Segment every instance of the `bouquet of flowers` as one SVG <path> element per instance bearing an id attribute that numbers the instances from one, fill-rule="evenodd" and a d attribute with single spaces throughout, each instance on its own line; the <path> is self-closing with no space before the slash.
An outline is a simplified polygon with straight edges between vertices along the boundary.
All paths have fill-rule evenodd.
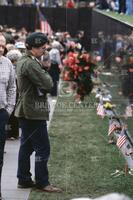
<path id="1" fill-rule="evenodd" d="M 93 74 L 94 76 L 94 69 L 96 65 L 96 61 L 92 58 L 90 54 L 86 52 L 70 52 L 67 54 L 67 58 L 63 60 L 64 65 L 63 78 L 64 81 L 72 81 L 76 82 L 77 85 L 76 90 L 77 95 L 80 97 L 80 100 L 83 100 L 85 95 L 91 94 L 90 93 L 93 87 L 92 76 Z"/>

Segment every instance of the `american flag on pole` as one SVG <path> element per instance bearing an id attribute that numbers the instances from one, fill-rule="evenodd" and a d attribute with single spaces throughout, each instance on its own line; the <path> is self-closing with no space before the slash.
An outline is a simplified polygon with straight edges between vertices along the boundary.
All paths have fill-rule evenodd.
<path id="1" fill-rule="evenodd" d="M 104 106 L 100 103 L 99 102 L 97 109 L 97 115 L 102 116 L 100 117 L 104 118 L 105 114 Z"/>
<path id="2" fill-rule="evenodd" d="M 38 6 L 39 19 L 40 27 L 41 32 L 45 34 L 48 34 L 50 37 L 53 33 L 53 31 L 48 21 L 44 15 L 40 10 Z"/>
<path id="3" fill-rule="evenodd" d="M 119 122 L 117 121 L 112 121 L 109 126 L 108 135 L 110 135 L 116 130 L 121 128 L 121 126 Z"/>

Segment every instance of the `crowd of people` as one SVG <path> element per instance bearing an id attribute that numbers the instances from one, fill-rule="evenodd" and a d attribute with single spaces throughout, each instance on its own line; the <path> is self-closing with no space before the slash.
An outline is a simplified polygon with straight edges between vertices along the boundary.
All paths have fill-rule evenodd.
<path id="1" fill-rule="evenodd" d="M 100 9 L 104 9 L 108 11 L 115 11 L 121 14 L 133 15 L 133 0 L 1 0 L 0 3 L 0 5 L 21 6 L 27 5 L 28 7 L 30 5 L 34 6 L 39 4 L 40 6 L 45 7 L 63 7 L 70 8 L 87 7 L 92 7 Z"/>
<path id="2" fill-rule="evenodd" d="M 20 6 L 32 6 L 39 5 L 43 7 L 63 7 L 70 8 L 87 7 L 92 7 L 100 9 L 104 9 L 108 11 L 115 11 L 121 14 L 133 15 L 133 0 L 1 0 L 0 3 L 0 5 Z"/>
<path id="3" fill-rule="evenodd" d="M 109 35 L 105 36 L 104 32 L 100 31 L 98 34 L 97 38 L 99 51 L 101 57 L 102 57 L 104 64 L 107 67 L 105 68 L 110 68 L 112 64 L 116 57 L 120 57 L 118 58 L 121 60 L 115 60 L 119 62 L 120 61 L 121 65 L 127 64 L 126 63 L 128 58 L 133 55 L 133 35 L 132 31 L 129 35 L 117 34 Z"/>
<path id="4" fill-rule="evenodd" d="M 4 5 L 17 6 L 34 6 L 39 4 L 40 6 L 45 7 L 64 7 L 68 5 L 66 4 L 72 4 L 75 8 L 75 4 L 74 0 L 66 0 L 68 1 L 62 0 L 1 0 L 0 3 L 0 5 Z"/>
<path id="5" fill-rule="evenodd" d="M 64 3 L 63 0 L 54 0 L 56 1 L 52 0 L 48 1 L 50 0 L 1 0 L 0 3 L 0 5 L 4 5 L 17 6 L 33 6 L 39 4 L 44 7 L 50 7 L 63 6 Z"/>
<path id="6" fill-rule="evenodd" d="M 100 9 L 104 9 L 108 11 L 111 10 L 111 11 L 115 11 L 121 14 L 133 15 L 133 1 L 131 0 L 96 0 L 96 7 Z"/>

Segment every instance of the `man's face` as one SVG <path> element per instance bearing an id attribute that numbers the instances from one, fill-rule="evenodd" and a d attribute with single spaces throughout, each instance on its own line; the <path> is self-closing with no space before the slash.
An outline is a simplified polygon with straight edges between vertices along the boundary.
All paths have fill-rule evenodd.
<path id="1" fill-rule="evenodd" d="M 4 36 L 0 35 L 0 55 L 1 57 L 4 53 L 6 45 L 6 38 L 5 40 Z"/>
<path id="2" fill-rule="evenodd" d="M 35 48 L 37 47 L 32 47 L 32 50 L 31 51 L 34 56 L 38 58 L 42 56 L 44 53 L 46 49 L 46 44 L 42 45 L 44 46 L 39 47 Z"/>

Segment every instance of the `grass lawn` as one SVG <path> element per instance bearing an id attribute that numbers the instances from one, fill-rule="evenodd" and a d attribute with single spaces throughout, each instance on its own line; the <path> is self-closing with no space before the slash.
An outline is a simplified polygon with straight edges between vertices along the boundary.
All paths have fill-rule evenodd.
<path id="1" fill-rule="evenodd" d="M 117 192 L 124 193 L 128 195 L 133 198 L 133 183 L 132 176 L 128 175 L 122 175 L 116 178 L 112 177 L 111 174 L 117 169 L 123 169 L 125 161 L 123 157 L 120 152 L 115 145 L 108 145 L 108 138 L 107 134 L 108 130 L 108 118 L 101 119 L 96 115 L 96 111 L 95 100 L 93 96 L 89 97 L 86 97 L 84 105 L 78 105 L 74 103 L 73 97 L 66 98 L 64 97 L 59 97 L 49 132 L 51 144 L 51 157 L 49 163 L 50 182 L 62 188 L 64 193 L 58 194 L 50 194 L 42 192 L 38 190 L 32 190 L 30 195 L 29 200 L 69 200 L 75 197 L 88 197 L 93 198 L 112 192 Z"/>
<path id="2" fill-rule="evenodd" d="M 109 12 L 101 10 L 96 9 L 96 11 L 102 13 L 115 19 L 121 21 L 130 25 L 133 26 L 133 15 L 121 15 L 115 12 L 109 11 Z"/>

